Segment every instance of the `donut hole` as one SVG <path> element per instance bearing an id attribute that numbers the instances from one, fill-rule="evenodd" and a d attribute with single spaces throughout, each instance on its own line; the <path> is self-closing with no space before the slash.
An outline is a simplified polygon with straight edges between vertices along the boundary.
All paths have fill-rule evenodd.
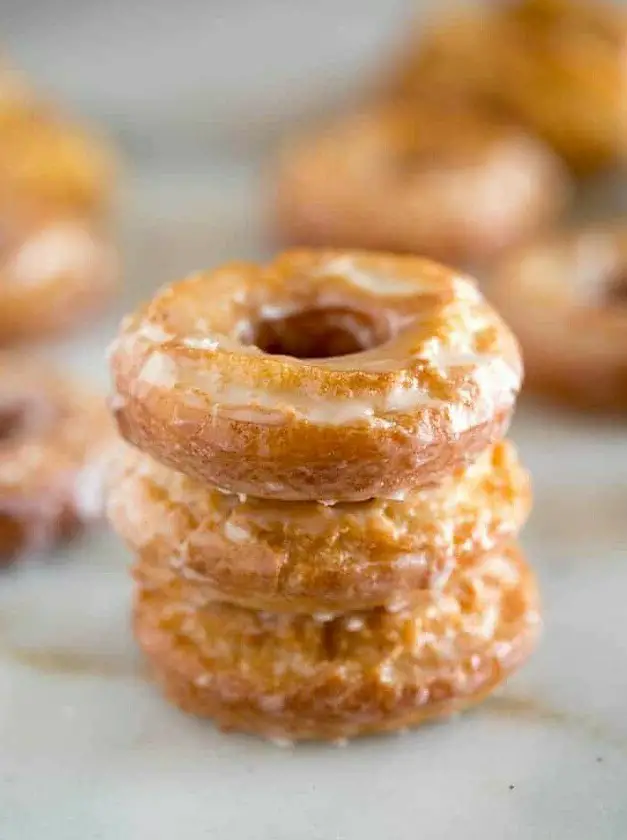
<path id="1" fill-rule="evenodd" d="M 279 318 L 262 320 L 256 324 L 251 342 L 268 355 L 283 355 L 304 360 L 329 358 L 357 353 L 379 345 L 388 338 L 375 318 L 363 312 L 359 312 L 345 308 L 313 308 Z"/>

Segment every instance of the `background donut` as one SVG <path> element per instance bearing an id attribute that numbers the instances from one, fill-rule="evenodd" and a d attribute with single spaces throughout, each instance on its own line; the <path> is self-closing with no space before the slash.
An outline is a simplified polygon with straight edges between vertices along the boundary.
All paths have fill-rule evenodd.
<path id="1" fill-rule="evenodd" d="M 529 389 L 551 398 L 594 410 L 627 410 L 627 225 L 621 223 L 590 227 L 551 237 L 511 255 L 496 268 L 488 290 L 490 296 L 508 319 L 523 347 Z"/>
<path id="2" fill-rule="evenodd" d="M 508 248 L 526 240 L 556 218 L 564 206 L 569 193 L 568 179 L 560 161 L 541 141 L 484 108 L 470 107 L 457 100 L 427 94 L 413 101 L 350 115 L 286 147 L 277 175 L 276 204 L 279 234 L 284 241 L 296 245 L 370 248 L 430 256 L 454 265 L 471 266 L 484 265 Z"/>
<path id="3" fill-rule="evenodd" d="M 40 553 L 75 533 L 86 523 L 101 518 L 104 512 L 104 487 L 105 471 L 113 440 L 113 428 L 103 401 L 53 370 L 16 354 L 0 353 L 0 565 L 7 565 L 25 554 Z"/>

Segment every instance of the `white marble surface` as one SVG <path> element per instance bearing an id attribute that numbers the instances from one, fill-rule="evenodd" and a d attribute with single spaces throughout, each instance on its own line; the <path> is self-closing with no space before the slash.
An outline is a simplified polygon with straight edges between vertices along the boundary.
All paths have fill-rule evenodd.
<path id="1" fill-rule="evenodd" d="M 539 652 L 499 697 L 464 717 L 403 736 L 363 740 L 343 749 L 313 746 L 284 751 L 247 737 L 226 736 L 169 708 L 144 675 L 130 636 L 128 558 L 112 535 L 96 533 L 48 563 L 33 562 L 4 573 L 0 582 L 0 840 L 206 840 L 380 840 L 448 840 L 457 836 L 473 840 L 619 840 L 627 835 L 627 516 L 627 426 L 528 407 L 521 411 L 513 432 L 535 477 L 536 507 L 523 541 L 541 577 L 547 627 Z M 206 155 L 201 168 L 183 152 L 200 105 L 238 137 L 242 125 L 274 125 L 269 115 L 293 116 L 333 85 L 333 67 L 351 66 L 390 25 L 403 3 L 318 0 L 315 5 L 274 0 L 203 4 L 150 2 L 73 3 L 67 0 L 36 4 L 5 0 L 14 11 L 4 17 L 12 51 L 55 90 L 106 120 L 121 137 L 127 125 L 137 168 L 122 196 L 126 291 L 114 313 L 53 353 L 89 378 L 107 382 L 102 352 L 120 312 L 159 283 L 194 268 L 231 258 L 262 255 L 272 248 L 261 232 L 260 174 L 255 157 Z M 185 71 L 175 64 L 183 46 L 170 44 L 176 12 L 192 21 L 193 63 Z M 263 37 L 261 47 L 237 49 L 237 15 Z M 301 34 L 289 47 L 271 40 L 276 21 Z M 227 65 L 234 96 L 225 101 L 212 75 Z M 154 161 L 149 153 L 152 132 L 160 125 L 172 129 Z M 614 186 L 611 204 L 624 208 L 625 187 Z M 588 206 L 594 214 L 603 205 L 592 190 Z M 281 98 L 276 96 L 277 79 L 287 77 Z M 210 127 L 208 138 L 225 137 Z M 362 46 L 342 49 L 351 39 Z"/>

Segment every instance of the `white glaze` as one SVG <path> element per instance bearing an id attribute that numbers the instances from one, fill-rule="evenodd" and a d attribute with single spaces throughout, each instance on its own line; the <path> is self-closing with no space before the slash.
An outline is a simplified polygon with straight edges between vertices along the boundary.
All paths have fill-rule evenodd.
<path id="1" fill-rule="evenodd" d="M 338 257 L 322 265 L 315 274 L 319 277 L 327 277 L 331 275 L 339 276 L 352 285 L 377 296 L 407 296 L 416 295 L 421 289 L 421 284 L 416 281 L 403 280 L 399 278 L 380 277 L 369 271 L 364 271 L 357 266 L 354 259 L 347 257 Z"/>
<path id="2" fill-rule="evenodd" d="M 354 615 L 349 615 L 344 621 L 344 626 L 347 631 L 352 632 L 359 632 L 363 630 L 365 626 L 365 622 L 363 618 L 356 614 Z"/>
<path id="3" fill-rule="evenodd" d="M 228 520 L 224 523 L 224 533 L 229 541 L 239 543 L 250 541 L 251 535 L 249 531 L 242 527 L 234 524 Z"/>
<path id="4" fill-rule="evenodd" d="M 80 519 L 87 521 L 100 519 L 103 515 L 105 507 L 105 491 L 106 477 L 111 461 L 111 452 L 104 452 L 96 458 L 79 472 L 74 485 L 73 502 L 75 511 Z"/>
<path id="5" fill-rule="evenodd" d="M 206 336 L 187 336 L 182 339 L 181 342 L 185 347 L 192 349 L 196 349 L 208 351 L 214 351 L 220 346 L 220 342 L 216 336 L 212 335 Z"/>
<path id="6" fill-rule="evenodd" d="M 242 344 L 228 335 L 212 333 L 206 336 L 187 336 L 179 340 L 183 345 L 209 353 L 198 359 L 180 358 L 172 351 L 157 349 L 148 358 L 138 376 L 139 396 L 144 394 L 143 387 L 157 387 L 166 391 L 178 386 L 180 402 L 214 416 L 263 425 L 281 425 L 291 417 L 322 425 L 339 426 L 357 423 L 386 426 L 393 422 L 391 416 L 429 408 L 445 415 L 454 433 L 461 434 L 474 424 L 488 421 L 498 407 L 511 405 L 519 387 L 520 373 L 513 365 L 495 355 L 477 353 L 474 349 L 477 334 L 486 329 L 490 320 L 483 307 L 463 306 L 458 299 L 446 313 L 455 329 L 447 337 L 427 340 L 415 348 L 408 361 L 423 359 L 445 379 L 456 369 L 465 368 L 458 399 L 446 403 L 434 397 L 414 379 L 405 384 L 400 376 L 384 390 L 368 395 L 350 393 L 345 396 L 321 398 L 318 394 L 295 391 L 283 392 L 273 387 L 270 378 L 265 386 L 249 387 L 229 381 L 218 366 L 208 367 L 212 354 L 221 350 L 238 354 L 261 354 L 259 348 Z M 301 367 L 306 378 L 308 367 L 320 367 L 330 372 L 349 370 L 357 366 L 369 371 L 402 371 L 403 361 L 393 354 L 388 361 L 363 354 L 363 358 L 340 357 L 315 363 L 290 358 L 290 365 Z M 127 337 L 131 344 L 140 337 L 151 339 L 151 326 L 143 324 Z M 427 414 L 421 421 L 420 434 L 426 439 L 432 439 L 433 425 Z M 479 294 L 471 281 L 458 277 L 460 296 L 466 290 L 472 297 Z M 465 382 L 476 385 L 478 394 L 473 394 L 472 404 L 463 402 Z M 286 309 L 272 306 L 266 312 L 267 316 L 282 317 Z M 165 334 L 157 327 L 154 336 L 161 349 Z M 329 264 L 341 268 L 346 259 L 339 258 Z M 197 422 L 187 415 L 182 419 L 174 418 L 175 422 Z M 123 347 L 126 353 L 133 348 Z"/>
<path id="7" fill-rule="evenodd" d="M 159 325 L 145 318 L 133 334 L 134 338 L 138 340 L 144 340 L 151 343 L 162 344 L 174 338 L 173 334 L 167 332 Z"/>
<path id="8" fill-rule="evenodd" d="M 144 364 L 138 376 L 138 383 L 148 386 L 156 386 L 163 389 L 171 389 L 179 382 L 179 376 L 176 364 L 170 356 L 165 353 L 157 352 L 153 352 L 148 358 Z"/>

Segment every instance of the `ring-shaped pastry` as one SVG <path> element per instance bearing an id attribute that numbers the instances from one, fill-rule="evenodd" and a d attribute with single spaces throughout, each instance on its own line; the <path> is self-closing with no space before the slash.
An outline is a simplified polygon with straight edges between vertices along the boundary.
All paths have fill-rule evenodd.
<path id="1" fill-rule="evenodd" d="M 569 194 L 568 181 L 563 165 L 547 146 L 534 137 L 492 115 L 454 103 L 425 97 L 414 102 L 363 112 L 338 121 L 319 134 L 297 141 L 285 149 L 277 177 L 277 211 L 280 236 L 291 245 L 369 248 L 425 255 L 456 265 L 475 266 L 488 263 L 505 250 L 524 241 L 555 219 Z"/>
<path id="2" fill-rule="evenodd" d="M 52 547 L 61 539 L 71 536 L 84 525 L 102 516 L 104 507 L 104 485 L 106 465 L 114 438 L 113 429 L 104 401 L 46 367 L 17 355 L 4 353 L 0 357 L 0 565 L 7 565 L 26 553 L 39 553 Z"/>
<path id="3" fill-rule="evenodd" d="M 111 356 L 115 392 L 111 404 L 123 437 L 166 465 L 228 491 L 284 500 L 358 501 L 370 498 L 390 498 L 441 479 L 474 458 L 505 434 L 523 374 L 516 339 L 469 279 L 425 259 L 356 252 L 293 251 L 264 267 L 238 262 L 166 287 L 147 305 L 125 320 Z"/>
<path id="4" fill-rule="evenodd" d="M 260 610 L 317 613 L 345 611 L 384 605 L 395 608 L 443 587 L 454 568 L 472 563 L 478 554 L 492 550 L 518 534 L 529 512 L 531 495 L 528 476 L 518 460 L 512 443 L 497 443 L 470 466 L 437 487 L 416 491 L 402 501 L 376 501 L 328 506 L 313 502 L 279 502 L 224 494 L 164 466 L 135 449 L 124 447 L 111 474 L 107 513 L 115 529 L 138 557 L 134 575 L 142 588 L 160 589 L 178 578 L 189 581 L 202 596 Z"/>
<path id="5" fill-rule="evenodd" d="M 112 159 L 102 144 L 79 127 L 57 115 L 46 104 L 28 96 L 18 102 L 10 98 L 4 107 L 0 94 L 0 214 L 10 217 L 21 215 L 38 220 L 68 216 L 102 217 L 109 208 L 113 170 Z"/>
<path id="6" fill-rule="evenodd" d="M 19 225 L 9 226 L 0 248 L 0 344 L 26 340 L 32 342 L 67 330 L 103 306 L 115 289 L 118 273 L 114 250 L 100 231 L 82 221 L 66 218 L 62 220 L 41 222 L 26 229 L 20 229 Z"/>
<path id="7" fill-rule="evenodd" d="M 522 344 L 529 389 L 592 410 L 627 410 L 627 225 L 621 224 L 593 227 L 551 238 L 510 256 L 496 269 L 489 287 L 489 294 L 508 320 Z"/>
<path id="8" fill-rule="evenodd" d="M 437 97 L 459 96 L 470 104 L 488 105 L 541 138 L 563 158 L 575 172 L 585 174 L 624 161 L 627 154 L 627 68 L 624 57 L 627 46 L 627 15 L 619 5 L 598 0 L 514 0 L 506 3 L 494 3 L 484 10 L 471 9 L 436 19 L 431 27 L 419 26 L 393 74 L 387 94 L 393 98 L 410 99 L 421 98 L 426 90 Z"/>
<path id="9" fill-rule="evenodd" d="M 141 590 L 136 594 L 135 633 L 168 697 L 186 712 L 214 719 L 222 728 L 250 732 L 272 739 L 337 739 L 417 725 L 427 720 L 445 716 L 481 701 L 523 662 L 535 644 L 539 627 L 537 590 L 533 575 L 513 545 L 479 558 L 475 565 L 456 569 L 443 591 L 407 611 L 391 612 L 381 609 L 350 613 L 325 622 L 313 616 L 256 612 L 217 602 L 204 602 L 192 584 L 172 583 L 164 590 Z"/>

